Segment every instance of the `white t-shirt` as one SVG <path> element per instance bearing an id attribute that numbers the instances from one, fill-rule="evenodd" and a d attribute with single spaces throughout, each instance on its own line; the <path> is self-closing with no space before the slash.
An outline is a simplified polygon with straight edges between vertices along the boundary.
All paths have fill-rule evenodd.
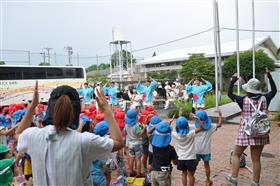
<path id="1" fill-rule="evenodd" d="M 201 132 L 200 133 L 196 135 L 195 140 L 196 154 L 211 154 L 211 137 L 213 133 L 217 130 L 217 124 L 211 124 L 211 128 L 210 126 L 209 130 Z"/>
<path id="2" fill-rule="evenodd" d="M 3 144 L 7 146 L 7 137 L 3 135 L 0 134 L 0 144 Z M 1 126 L 0 126 L 0 131 L 3 130 L 4 132 L 5 128 Z"/>
<path id="3" fill-rule="evenodd" d="M 83 180 L 85 180 L 89 174 L 89 166 L 93 160 L 100 160 L 107 159 L 110 157 L 113 147 L 113 140 L 109 138 L 105 137 L 101 137 L 91 133 L 86 132 L 82 133 L 78 133 L 81 135 L 81 153 L 77 152 L 77 156 L 82 155 L 83 162 L 81 167 L 68 167 L 73 168 L 83 172 Z M 64 145 L 61 145 L 61 141 L 52 141 L 48 144 L 48 148 L 46 156 L 46 167 L 45 167 L 47 175 L 47 180 L 49 185 L 57 185 L 53 178 L 58 174 L 63 177 L 71 177 L 71 175 L 63 175 L 63 171 L 58 173 L 55 168 L 56 166 L 53 160 L 62 159 L 58 161 L 61 162 L 61 166 L 65 166 L 65 162 L 63 160 L 68 157 L 66 153 L 63 157 L 57 156 L 58 152 L 56 151 L 62 151 L 63 148 L 71 148 L 71 144 L 65 144 L 68 141 L 64 140 Z M 50 125 L 43 128 L 32 127 L 25 130 L 19 137 L 17 148 L 17 150 L 21 152 L 25 152 L 29 153 L 31 146 L 30 141 L 31 135 L 35 133 L 40 133 L 47 132 L 51 132 L 55 131 L 54 126 Z"/>
<path id="4" fill-rule="evenodd" d="M 196 159 L 195 149 L 194 140 L 195 134 L 196 136 L 195 130 L 190 130 L 188 134 L 184 135 L 180 135 L 175 132 L 172 132 L 172 134 L 173 138 L 176 140 L 175 144 L 176 142 L 175 148 L 178 156 L 178 160 L 191 160 Z"/>

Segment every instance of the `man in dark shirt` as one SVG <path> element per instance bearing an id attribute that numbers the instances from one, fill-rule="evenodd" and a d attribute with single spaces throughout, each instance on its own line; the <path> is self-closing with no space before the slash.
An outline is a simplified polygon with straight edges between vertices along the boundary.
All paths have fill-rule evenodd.
<path id="1" fill-rule="evenodd" d="M 171 139 L 171 134 L 172 128 L 167 122 L 163 121 L 156 126 L 155 131 L 153 134 L 153 138 L 152 142 L 153 150 L 152 172 L 152 185 L 155 186 L 171 186 L 171 175 L 172 167 L 171 160 L 176 166 L 178 157 L 176 152 L 173 146 L 170 145 Z"/>

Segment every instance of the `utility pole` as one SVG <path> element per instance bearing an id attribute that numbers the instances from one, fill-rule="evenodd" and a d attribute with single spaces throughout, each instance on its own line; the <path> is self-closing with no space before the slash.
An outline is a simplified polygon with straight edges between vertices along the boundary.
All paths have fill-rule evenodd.
<path id="1" fill-rule="evenodd" d="M 44 52 L 39 53 L 42 55 L 43 59 L 43 62 L 45 65 L 46 61 L 46 53 Z"/>
<path id="2" fill-rule="evenodd" d="M 238 0 L 236 0 L 235 5 L 236 21 L 236 47 L 237 63 L 237 78 L 238 76 L 237 85 L 237 94 L 240 95 L 240 79 L 239 81 L 240 75 L 240 61 L 239 57 L 240 59 L 239 52 L 239 20 L 238 5 Z"/>
<path id="3" fill-rule="evenodd" d="M 252 55 L 253 61 L 252 59 L 253 63 L 253 78 L 255 78 L 255 20 L 254 5 L 254 0 L 252 0 L 252 47 L 253 57 Z"/>
<path id="4" fill-rule="evenodd" d="M 99 71 L 99 66 L 98 55 L 96 55 L 97 65 L 97 71 Z"/>
<path id="5" fill-rule="evenodd" d="M 56 53 L 54 53 L 54 55 L 55 67 L 57 64 Z"/>
<path id="6" fill-rule="evenodd" d="M 73 53 L 73 50 L 71 46 L 67 46 L 63 48 L 67 51 L 68 57 L 68 65 L 71 66 L 72 66 L 72 62 L 70 61 L 72 61 L 71 57 Z"/>
<path id="7" fill-rule="evenodd" d="M 53 48 L 46 47 L 43 49 L 47 50 L 48 62 L 50 64 L 51 64 L 50 61 L 50 50 Z"/>

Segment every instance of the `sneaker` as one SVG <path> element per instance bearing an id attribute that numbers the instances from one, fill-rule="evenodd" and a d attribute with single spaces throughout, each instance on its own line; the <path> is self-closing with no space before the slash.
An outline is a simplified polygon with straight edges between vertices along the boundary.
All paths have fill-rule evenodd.
<path id="1" fill-rule="evenodd" d="M 252 186 L 260 186 L 260 184 L 254 181 L 253 181 L 251 185 Z"/>
<path id="2" fill-rule="evenodd" d="M 227 181 L 231 183 L 231 185 L 236 186 L 237 186 L 237 179 L 231 176 L 227 176 L 225 177 Z"/>

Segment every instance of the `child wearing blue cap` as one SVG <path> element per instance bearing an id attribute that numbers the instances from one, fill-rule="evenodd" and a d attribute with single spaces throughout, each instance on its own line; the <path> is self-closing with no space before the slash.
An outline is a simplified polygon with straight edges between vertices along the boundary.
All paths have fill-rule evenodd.
<path id="1" fill-rule="evenodd" d="M 133 109 L 131 109 L 127 111 L 125 118 L 125 128 L 127 135 L 126 142 L 128 146 L 129 156 L 129 162 L 130 176 L 134 175 L 133 170 L 134 165 L 136 160 L 136 176 L 141 176 L 141 158 L 143 153 L 143 149 L 142 145 L 143 141 L 142 142 L 142 137 L 145 131 L 145 125 L 142 129 L 138 123 L 137 112 Z"/>
<path id="2" fill-rule="evenodd" d="M 203 131 L 203 125 L 199 118 L 194 115 L 193 116 L 193 117 L 198 124 L 200 128 L 190 130 L 189 126 L 188 121 L 185 117 L 181 116 L 176 120 L 176 132 L 173 132 L 172 135 L 174 138 L 176 142 L 176 150 L 178 154 L 178 162 L 177 169 L 181 171 L 182 171 L 182 185 L 185 186 L 187 185 L 187 176 L 189 179 L 189 186 L 193 186 L 195 182 L 195 178 L 194 176 L 197 165 L 195 150 L 195 142 L 194 144 L 195 137 L 198 133 Z"/>
<path id="3" fill-rule="evenodd" d="M 213 184 L 212 180 L 210 178 L 210 166 L 209 162 L 211 159 L 211 137 L 214 132 L 218 130 L 216 129 L 222 126 L 222 114 L 219 110 L 219 117 L 218 124 L 214 124 L 212 123 L 210 118 L 204 110 L 198 110 L 197 112 L 196 110 L 196 115 L 202 122 L 205 130 L 195 137 L 196 157 L 196 158 L 198 162 L 202 159 L 204 163 L 205 170 L 206 176 L 206 186 L 209 186 Z M 195 124 L 196 128 L 199 126 L 197 121 Z"/>
<path id="4" fill-rule="evenodd" d="M 152 135 L 153 136 L 152 143 L 153 149 L 152 170 L 152 185 L 155 186 L 171 186 L 171 177 L 172 167 L 171 160 L 176 166 L 178 157 L 176 152 L 173 146 L 170 145 L 172 128 L 169 123 L 165 122 L 166 121 L 161 121 L 156 125 L 155 130 Z"/>
<path id="5" fill-rule="evenodd" d="M 111 175 L 110 168 L 109 164 L 107 164 L 107 160 L 95 160 L 94 162 L 93 160 L 90 170 L 91 178 L 93 186 L 105 186 L 109 184 L 111 179 Z M 109 130 L 109 125 L 107 121 L 105 120 L 98 123 L 93 130 L 94 134 L 98 135 L 102 137 L 106 136 L 108 134 Z"/>

